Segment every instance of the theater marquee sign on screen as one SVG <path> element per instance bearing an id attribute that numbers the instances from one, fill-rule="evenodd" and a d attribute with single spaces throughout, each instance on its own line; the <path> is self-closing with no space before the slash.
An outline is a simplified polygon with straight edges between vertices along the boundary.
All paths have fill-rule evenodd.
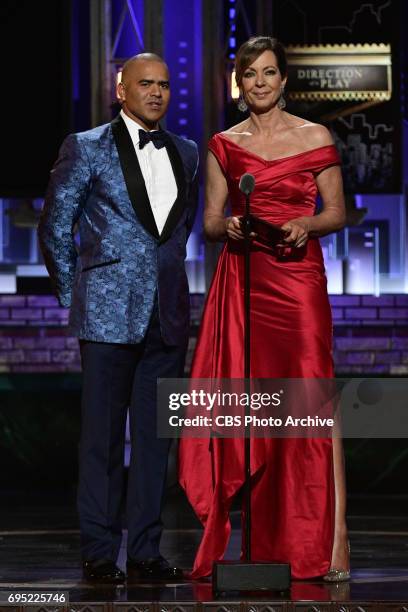
<path id="1" fill-rule="evenodd" d="M 399 193 L 401 189 L 401 122 L 397 80 L 393 82 L 391 46 L 387 44 L 365 44 L 357 45 L 342 44 L 315 46 L 288 46 L 288 97 L 294 106 L 300 105 L 298 114 L 306 113 L 304 106 L 310 104 L 318 121 L 327 124 L 331 131 L 341 158 L 345 191 L 349 193 Z"/>
<path id="2" fill-rule="evenodd" d="M 392 92 L 391 69 L 391 52 L 390 45 L 381 44 L 377 45 L 330 45 L 301 47 L 293 46 L 287 47 L 288 57 L 289 97 L 294 100 L 325 100 L 370 101 L 376 102 L 390 100 Z"/>

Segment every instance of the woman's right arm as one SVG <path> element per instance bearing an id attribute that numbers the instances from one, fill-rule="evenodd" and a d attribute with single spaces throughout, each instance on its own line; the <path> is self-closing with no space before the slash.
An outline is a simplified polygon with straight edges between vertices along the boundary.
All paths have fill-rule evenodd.
<path id="1" fill-rule="evenodd" d="M 209 152 L 207 159 L 206 186 L 204 220 L 204 229 L 207 239 L 214 242 L 224 240 L 228 238 L 239 240 L 243 239 L 243 235 L 238 217 L 225 217 L 225 210 L 228 194 L 228 188 L 226 180 L 221 170 L 218 162 L 213 153 Z"/>

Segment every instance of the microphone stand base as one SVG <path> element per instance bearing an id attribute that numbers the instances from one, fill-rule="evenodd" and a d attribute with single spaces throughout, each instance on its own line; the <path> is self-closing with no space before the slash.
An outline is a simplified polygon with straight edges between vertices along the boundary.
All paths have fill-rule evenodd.
<path id="1" fill-rule="evenodd" d="M 291 573 L 289 564 L 281 563 L 258 562 L 244 561 L 220 561 L 213 564 L 212 581 L 213 592 L 214 596 L 233 591 L 238 592 L 261 591 L 274 591 L 285 592 L 290 589 Z"/>

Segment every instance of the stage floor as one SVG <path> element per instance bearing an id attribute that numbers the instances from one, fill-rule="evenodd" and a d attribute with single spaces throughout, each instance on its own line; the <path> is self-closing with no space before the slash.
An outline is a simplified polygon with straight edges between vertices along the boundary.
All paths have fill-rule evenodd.
<path id="1" fill-rule="evenodd" d="M 62 606 L 68 610 L 112 611 L 113 607 L 122 612 L 131 608 L 133 612 L 180 612 L 207 609 L 238 612 L 265 612 L 297 610 L 341 611 L 382 609 L 403 610 L 408 603 L 408 539 L 407 520 L 396 517 L 361 517 L 349 518 L 352 556 L 352 580 L 348 583 L 328 585 L 319 580 L 307 581 L 293 581 L 290 592 L 285 594 L 266 594 L 231 595 L 214 598 L 210 581 L 188 582 L 173 584 L 145 584 L 105 587 L 90 585 L 82 580 L 79 556 L 79 532 L 74 529 L 10 530 L 0 532 L 0 592 L 13 590 L 46 591 L 68 590 L 70 605 Z M 169 529 L 164 532 L 162 543 L 162 554 L 176 565 L 189 569 L 201 534 L 197 529 Z M 234 529 L 227 557 L 238 558 L 240 546 L 240 532 Z M 118 564 L 124 567 L 126 558 L 126 532 Z M 50 610 L 63 607 L 46 605 L 40 608 Z"/>

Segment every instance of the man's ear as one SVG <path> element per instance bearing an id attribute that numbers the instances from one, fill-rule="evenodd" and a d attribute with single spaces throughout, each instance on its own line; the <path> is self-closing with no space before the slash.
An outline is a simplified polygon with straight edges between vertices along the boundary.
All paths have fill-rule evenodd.
<path id="1" fill-rule="evenodd" d="M 116 93 L 117 97 L 120 102 L 125 101 L 126 97 L 125 88 L 123 83 L 121 82 L 119 82 L 116 88 Z"/>

